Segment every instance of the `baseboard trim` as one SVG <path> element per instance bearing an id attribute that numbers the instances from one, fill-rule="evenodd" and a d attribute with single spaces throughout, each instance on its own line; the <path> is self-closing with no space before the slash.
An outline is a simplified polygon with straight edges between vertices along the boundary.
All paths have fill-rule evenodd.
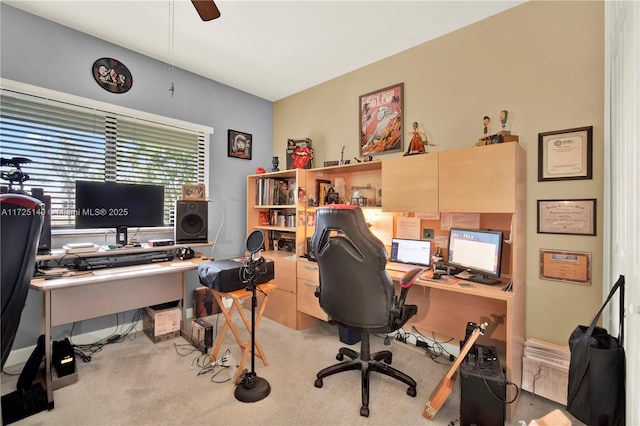
<path id="1" fill-rule="evenodd" d="M 5 369 L 15 366 L 20 366 L 26 362 L 36 346 L 35 344 L 31 346 L 12 350 L 9 355 L 5 364 Z M 112 335 L 114 330 L 113 327 L 96 330 L 74 336 L 73 340 L 75 344 L 85 344 L 91 342 L 95 342 L 108 337 Z M 142 331 L 142 321 L 138 321 L 135 327 L 132 331 Z M 127 329 L 133 325 L 131 321 L 130 323 L 120 324 L 120 329 Z M 191 319 L 193 312 L 193 308 L 188 308 L 186 317 Z"/>

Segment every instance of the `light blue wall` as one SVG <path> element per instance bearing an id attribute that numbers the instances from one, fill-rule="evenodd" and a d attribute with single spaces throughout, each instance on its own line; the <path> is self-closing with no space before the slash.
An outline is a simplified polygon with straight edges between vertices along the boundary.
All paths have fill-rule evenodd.
<path id="1" fill-rule="evenodd" d="M 213 127 L 215 131 L 211 138 L 209 196 L 213 202 L 209 204 L 209 237 L 212 241 L 222 223 L 222 227 L 213 254 L 216 259 L 234 257 L 243 253 L 246 230 L 246 175 L 254 173 L 259 165 L 268 170 L 271 166 L 273 126 L 273 104 L 269 101 L 180 69 L 174 69 L 172 75 L 169 65 L 0 3 L 0 77 L 159 115 Z M 133 85 L 129 93 L 113 94 L 104 90 L 94 82 L 91 70 L 93 62 L 101 57 L 111 57 L 124 63 L 133 74 Z M 39 294 L 31 290 L 13 349 L 34 345 L 38 337 L 41 305 Z M 238 130 L 252 134 L 254 143 L 251 161 L 227 157 L 227 129 Z M 77 324 L 73 335 L 115 325 L 114 315 Z M 191 273 L 189 279 L 190 290 L 198 285 L 196 273 Z M 60 327 L 54 331 L 61 335 L 69 332 L 69 327 Z M 176 92 L 172 98 L 169 88 L 173 80 Z M 202 61 L 215 61 L 216 58 L 203 57 Z"/>

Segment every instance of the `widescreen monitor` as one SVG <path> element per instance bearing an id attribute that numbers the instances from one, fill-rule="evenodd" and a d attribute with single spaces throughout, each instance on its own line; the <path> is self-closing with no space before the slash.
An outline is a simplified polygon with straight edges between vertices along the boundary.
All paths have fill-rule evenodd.
<path id="1" fill-rule="evenodd" d="M 458 269 L 462 269 L 463 273 L 458 275 L 463 279 L 489 285 L 500 284 L 499 280 L 501 269 L 502 245 L 502 232 L 498 231 L 465 229 L 451 228 L 449 232 L 448 255 L 447 264 Z"/>
<path id="2" fill-rule="evenodd" d="M 160 185 L 136 184 L 131 184 L 111 182 L 83 181 L 77 180 L 75 191 L 76 210 L 75 227 L 79 229 L 116 228 L 118 234 L 124 232 L 124 237 L 118 235 L 116 239 L 117 243 L 126 245 L 126 227 L 151 227 L 164 226 L 164 187 Z"/>

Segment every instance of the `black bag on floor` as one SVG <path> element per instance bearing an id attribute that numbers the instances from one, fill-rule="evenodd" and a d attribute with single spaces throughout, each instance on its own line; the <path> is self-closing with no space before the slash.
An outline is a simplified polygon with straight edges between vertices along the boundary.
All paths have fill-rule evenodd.
<path id="1" fill-rule="evenodd" d="M 621 275 L 611 290 L 606 300 L 592 321 L 589 327 L 579 326 L 573 331 L 569 339 L 569 343 L 571 354 L 568 381 L 567 411 L 583 422 L 589 425 L 625 425 L 625 354 L 623 346 L 624 288 L 624 276 Z M 607 330 L 596 325 L 604 309 L 619 287 L 620 291 L 619 298 L 620 303 L 619 310 L 620 317 L 619 334 L 617 338 L 608 334 Z"/>

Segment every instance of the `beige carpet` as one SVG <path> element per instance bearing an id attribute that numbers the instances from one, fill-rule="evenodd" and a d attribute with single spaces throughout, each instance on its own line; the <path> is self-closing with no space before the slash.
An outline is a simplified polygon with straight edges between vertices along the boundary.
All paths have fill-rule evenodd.
<path id="1" fill-rule="evenodd" d="M 407 388 L 403 383 L 372 372 L 370 395 L 370 415 L 367 419 L 359 415 L 361 403 L 360 372 L 356 371 L 342 373 L 326 378 L 321 389 L 314 386 L 316 372 L 333 363 L 340 344 L 336 327 L 323 323 L 302 331 L 296 331 L 264 318 L 258 330 L 257 337 L 265 352 L 269 364 L 266 368 L 256 357 L 256 373 L 271 384 L 271 394 L 263 400 L 252 403 L 239 402 L 234 395 L 234 385 L 228 380 L 230 371 L 216 368 L 215 373 L 199 374 L 200 364 L 207 361 L 200 352 L 194 352 L 185 339 L 177 338 L 154 344 L 142 332 L 121 343 L 108 345 L 87 363 L 78 360 L 79 381 L 54 392 L 55 408 L 29 417 L 16 424 L 23 425 L 325 425 L 410 425 L 427 424 L 440 425 L 459 424 L 460 393 L 458 380 L 453 392 L 432 422 L 422 416 L 427 398 L 447 370 L 445 365 L 438 364 L 414 348 L 408 348 L 396 341 L 385 347 L 382 338 L 372 337 L 372 350 L 391 348 L 394 354 L 392 365 L 410 375 L 418 382 L 416 398 L 406 395 Z M 527 423 L 563 406 L 523 391 L 514 419 L 509 424 Z M 237 361 L 241 359 L 241 351 L 230 332 L 224 338 L 223 351 L 229 349 Z M 2 394 L 15 390 L 16 376 L 2 375 Z M 4 368 L 9 373 L 19 373 L 21 366 Z M 581 423 L 568 415 L 574 425 Z M 244 325 L 238 323 L 239 330 L 244 331 Z M 208 319 L 215 325 L 215 316 Z M 220 319 L 217 332 L 223 327 Z"/>

